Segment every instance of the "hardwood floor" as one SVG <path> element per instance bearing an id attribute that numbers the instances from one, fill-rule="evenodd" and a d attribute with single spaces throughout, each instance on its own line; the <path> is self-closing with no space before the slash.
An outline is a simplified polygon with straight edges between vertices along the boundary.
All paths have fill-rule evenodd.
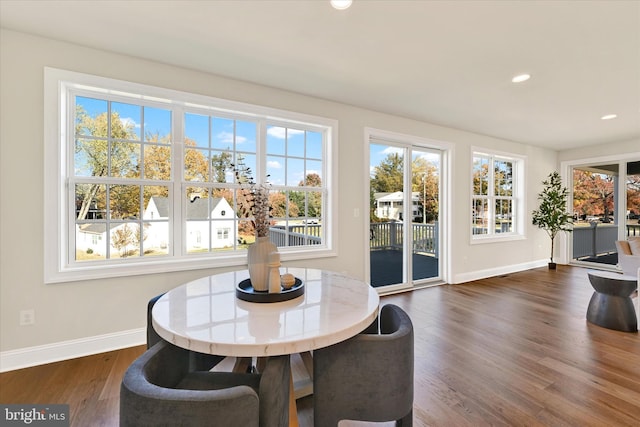
<path id="1" fill-rule="evenodd" d="M 448 285 L 383 297 L 381 304 L 393 303 L 403 307 L 411 315 L 415 330 L 415 379 L 414 426 L 640 426 L 640 334 L 608 330 L 588 323 L 585 319 L 587 305 L 592 292 L 585 269 L 560 265 L 556 272 L 543 268 L 457 285 Z M 137 347 L 0 374 L 0 403 L 69 403 L 72 426 L 116 426 L 118 421 L 118 397 L 120 380 L 127 367 L 145 348 Z M 300 426 L 312 426 L 312 396 L 298 400 Z"/>

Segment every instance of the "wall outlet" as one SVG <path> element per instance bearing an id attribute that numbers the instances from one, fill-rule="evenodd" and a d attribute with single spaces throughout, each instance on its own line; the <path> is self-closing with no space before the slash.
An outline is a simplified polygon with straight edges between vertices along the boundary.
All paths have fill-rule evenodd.
<path id="1" fill-rule="evenodd" d="M 24 326 L 31 325 L 35 324 L 35 310 L 33 309 L 29 309 L 27 310 L 21 310 L 19 314 L 20 315 L 19 322 L 20 326 Z"/>

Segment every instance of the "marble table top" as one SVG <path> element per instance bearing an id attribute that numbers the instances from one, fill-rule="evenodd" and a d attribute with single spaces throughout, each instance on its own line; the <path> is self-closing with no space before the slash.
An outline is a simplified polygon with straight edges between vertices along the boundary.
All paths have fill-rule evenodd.
<path id="1" fill-rule="evenodd" d="M 292 300 L 273 303 L 247 302 L 236 297 L 235 290 L 237 284 L 248 277 L 248 271 L 244 270 L 207 276 L 182 285 L 168 292 L 159 299 L 152 310 L 152 320 L 154 328 L 161 337 L 177 346 L 200 352 L 227 356 L 246 357 L 301 353 L 340 342 L 362 332 L 378 315 L 379 297 L 375 289 L 361 281 L 338 273 L 323 270 L 300 268 L 280 268 L 281 274 L 290 273 L 302 280 L 305 286 L 305 294 Z"/>

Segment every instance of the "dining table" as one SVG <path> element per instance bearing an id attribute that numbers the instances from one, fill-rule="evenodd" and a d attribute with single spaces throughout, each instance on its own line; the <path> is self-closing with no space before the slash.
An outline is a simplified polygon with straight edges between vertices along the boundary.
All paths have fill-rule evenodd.
<path id="1" fill-rule="evenodd" d="M 246 288 L 241 285 L 249 281 L 249 272 L 245 269 L 206 276 L 181 285 L 167 292 L 157 301 L 152 310 L 152 324 L 157 333 L 165 340 L 177 346 L 197 352 L 234 357 L 240 359 L 299 354 L 311 357 L 313 350 L 329 346 L 348 339 L 360 333 L 374 321 L 378 314 L 380 300 L 377 291 L 366 282 L 342 273 L 320 269 L 297 267 L 280 267 L 280 273 L 293 275 L 299 288 L 291 298 L 286 297 L 288 290 L 282 288 L 282 295 L 275 294 L 246 298 Z M 293 379 L 290 382 L 290 426 L 298 426 Z M 308 371 L 312 364 L 306 363 Z"/>

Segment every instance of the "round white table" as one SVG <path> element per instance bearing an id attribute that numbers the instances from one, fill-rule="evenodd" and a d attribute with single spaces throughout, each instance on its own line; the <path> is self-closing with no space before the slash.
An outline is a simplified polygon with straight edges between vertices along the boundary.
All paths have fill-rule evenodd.
<path id="1" fill-rule="evenodd" d="M 280 268 L 281 274 L 290 273 L 303 281 L 306 290 L 303 295 L 287 301 L 270 303 L 249 302 L 236 298 L 236 285 L 249 277 L 247 270 L 218 274 L 198 279 L 180 286 L 164 294 L 155 304 L 152 311 L 152 325 L 161 337 L 177 346 L 198 352 L 243 358 L 301 353 L 312 380 L 312 367 L 309 361 L 309 351 L 343 341 L 358 334 L 371 324 L 378 314 L 379 298 L 376 290 L 364 282 L 338 273 L 322 270 L 303 268 Z M 301 397 L 310 393 L 310 386 L 294 387 L 292 375 L 290 383 L 289 426 L 298 426 L 295 396 L 297 391 Z"/>
<path id="2" fill-rule="evenodd" d="M 161 337 L 177 346 L 199 352 L 226 356 L 247 357 L 302 353 L 334 344 L 354 336 L 371 324 L 378 314 L 379 298 L 376 290 L 362 281 L 329 271 L 303 268 L 280 268 L 281 274 L 290 273 L 302 280 L 305 287 L 304 295 L 291 300 L 273 303 L 247 302 L 236 297 L 235 290 L 237 284 L 248 277 L 248 271 L 244 270 L 207 276 L 182 285 L 168 292 L 159 299 L 152 309 L 152 320 L 154 328 Z"/>

